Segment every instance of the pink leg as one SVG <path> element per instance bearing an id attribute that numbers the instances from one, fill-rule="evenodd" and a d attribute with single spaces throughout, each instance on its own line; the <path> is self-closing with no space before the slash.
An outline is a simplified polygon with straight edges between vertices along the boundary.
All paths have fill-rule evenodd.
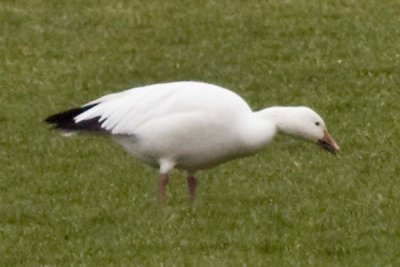
<path id="1" fill-rule="evenodd" d="M 167 174 L 161 174 L 159 177 L 159 202 L 162 204 L 164 204 L 166 199 L 166 190 L 169 178 Z"/>
<path id="2" fill-rule="evenodd" d="M 189 175 L 187 179 L 188 184 L 189 198 L 190 201 L 193 202 L 195 198 L 197 183 L 198 183 L 196 177 L 192 175 Z"/>

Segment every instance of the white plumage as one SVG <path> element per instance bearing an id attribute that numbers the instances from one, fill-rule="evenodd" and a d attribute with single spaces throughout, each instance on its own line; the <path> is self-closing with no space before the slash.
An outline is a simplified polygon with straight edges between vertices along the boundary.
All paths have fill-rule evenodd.
<path id="1" fill-rule="evenodd" d="M 232 159 L 252 154 L 261 148 L 273 138 L 276 132 L 281 131 L 318 142 L 333 153 L 340 148 L 328 133 L 321 117 L 309 108 L 305 107 L 272 107 L 254 113 L 247 103 L 235 93 L 227 89 L 215 85 L 198 82 L 174 82 L 170 83 L 157 84 L 136 88 L 104 96 L 87 104 L 80 108 L 70 110 L 48 117 L 46 121 L 65 131 L 100 131 L 111 135 L 129 152 L 139 159 L 148 164 L 159 167 L 160 173 L 160 198 L 162 202 L 165 196 L 165 187 L 168 181 L 168 174 L 174 167 L 186 170 L 189 175 L 188 181 L 190 195 L 193 200 L 197 182 L 193 175 L 199 170 L 209 168 Z"/>

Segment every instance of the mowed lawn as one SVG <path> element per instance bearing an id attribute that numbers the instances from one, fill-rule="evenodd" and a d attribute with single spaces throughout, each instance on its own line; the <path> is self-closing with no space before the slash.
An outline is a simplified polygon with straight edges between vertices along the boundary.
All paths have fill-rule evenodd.
<path id="1" fill-rule="evenodd" d="M 292 1 L 187 1 L 92 0 L 84 1 L 1 0 L 0 8 L 0 266 L 400 266 L 400 103 L 400 2 L 395 0 L 335 1 L 306 0 Z M 280 135 L 258 155 L 234 161 L 199 174 L 199 189 L 195 206 L 188 205 L 185 174 L 177 171 L 172 174 L 166 206 L 162 208 L 157 204 L 157 171 L 139 163 L 109 139 L 99 136 L 78 136 L 64 138 L 42 122 L 48 115 L 86 102 L 107 93 L 152 83 L 178 80 L 200 80 L 230 88 L 244 97 L 254 109 L 275 105 L 305 105 L 313 107 L 325 118 L 330 131 L 342 148 L 336 157 L 310 143 Z"/>

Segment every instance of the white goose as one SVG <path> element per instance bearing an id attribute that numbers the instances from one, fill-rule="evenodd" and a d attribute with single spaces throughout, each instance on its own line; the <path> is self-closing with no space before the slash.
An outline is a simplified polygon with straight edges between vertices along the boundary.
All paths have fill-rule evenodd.
<path id="1" fill-rule="evenodd" d="M 335 153 L 340 148 L 328 132 L 323 120 L 318 114 L 308 107 L 272 107 L 253 112 L 247 103 L 237 94 L 229 90 L 215 85 L 199 82 L 173 82 L 150 85 L 132 89 L 104 96 L 81 107 L 68 110 L 48 117 L 45 121 L 66 132 L 99 132 L 111 135 L 129 152 L 142 161 L 155 167 L 159 167 L 159 200 L 164 203 L 169 172 L 174 168 L 182 169 L 188 172 L 188 186 L 190 199 L 194 201 L 197 182 L 195 175 L 198 170 L 207 169 L 235 158 L 251 155 L 255 153 L 271 141 L 277 132 L 281 132 L 296 136 L 319 143 L 324 148 Z"/>

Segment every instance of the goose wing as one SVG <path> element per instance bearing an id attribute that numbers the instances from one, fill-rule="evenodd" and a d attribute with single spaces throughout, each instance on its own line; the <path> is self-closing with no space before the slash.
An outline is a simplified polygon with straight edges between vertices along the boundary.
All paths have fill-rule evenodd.
<path id="1" fill-rule="evenodd" d="M 203 112 L 209 115 L 223 117 L 227 110 L 238 112 L 252 112 L 247 104 L 241 97 L 226 89 L 214 85 L 197 82 L 176 82 L 172 83 L 157 84 L 141 87 L 131 89 L 117 93 L 107 95 L 88 103 L 81 107 L 72 109 L 53 115 L 46 119 L 46 122 L 54 124 L 56 128 L 68 131 L 89 131 L 128 135 L 134 134 L 137 128 L 153 120 L 175 115 L 180 114 L 188 114 L 196 112 Z"/>

